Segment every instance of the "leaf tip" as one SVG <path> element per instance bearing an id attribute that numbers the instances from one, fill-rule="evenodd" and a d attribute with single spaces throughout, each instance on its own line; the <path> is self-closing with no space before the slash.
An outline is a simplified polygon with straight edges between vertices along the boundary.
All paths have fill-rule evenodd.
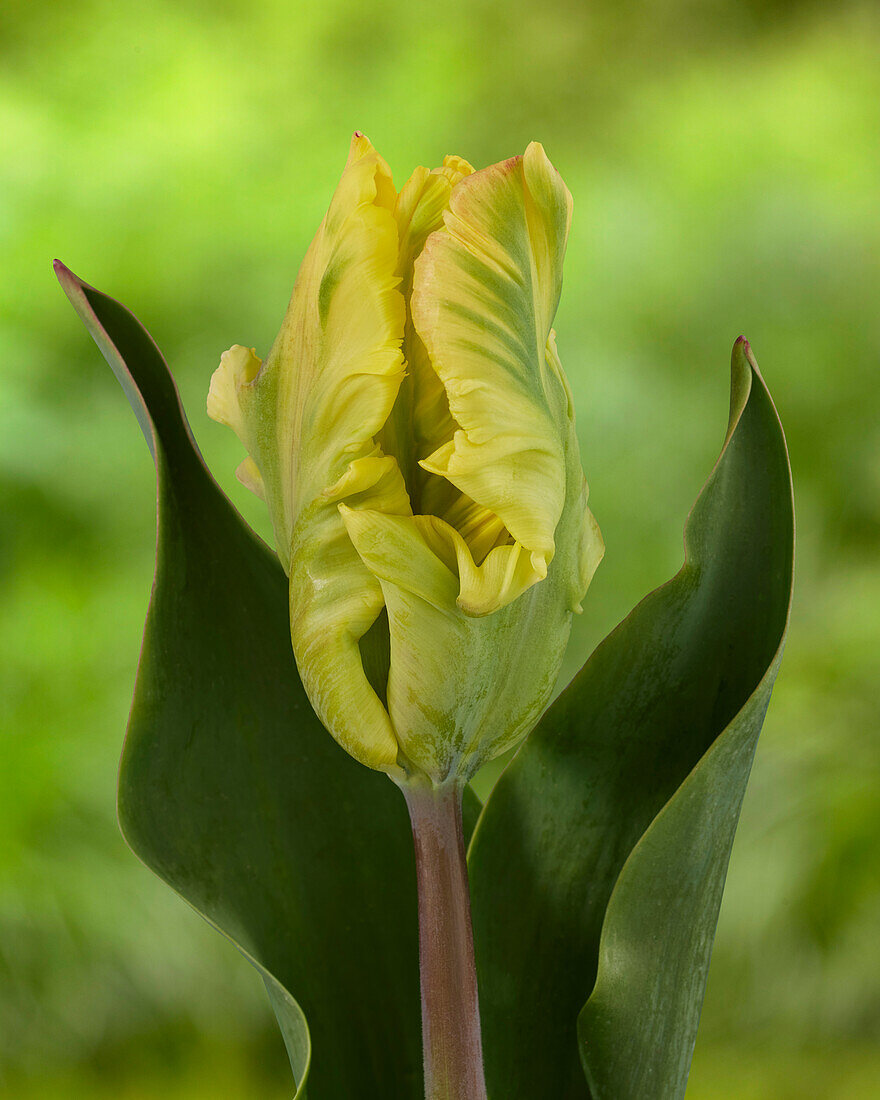
<path id="1" fill-rule="evenodd" d="M 739 356 L 743 357 L 753 369 L 758 370 L 757 365 L 749 340 L 743 335 L 739 335 L 734 343 L 733 350 L 733 357 L 736 358 Z"/>
<path id="2" fill-rule="evenodd" d="M 56 258 L 53 261 L 53 269 L 57 278 L 62 284 L 66 283 L 79 281 L 74 274 L 63 262 Z"/>
<path id="3" fill-rule="evenodd" d="M 72 294 L 84 294 L 87 286 L 81 279 L 60 260 L 56 258 L 53 261 L 53 270 L 62 288 L 70 299 L 73 301 Z"/>

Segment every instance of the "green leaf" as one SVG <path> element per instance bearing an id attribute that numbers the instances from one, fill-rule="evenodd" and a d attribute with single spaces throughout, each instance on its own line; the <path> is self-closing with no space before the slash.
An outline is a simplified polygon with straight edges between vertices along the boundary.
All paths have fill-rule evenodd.
<path id="1" fill-rule="evenodd" d="M 58 264 L 62 286 L 127 393 L 157 464 L 159 526 L 156 576 L 119 778 L 119 818 L 125 838 L 140 858 L 239 948 L 264 976 L 300 1088 L 320 1100 L 348 1100 L 359 1095 L 417 1099 L 422 1093 L 416 899 L 411 835 L 404 800 L 389 779 L 352 761 L 320 726 L 300 685 L 289 640 L 287 581 L 275 555 L 248 529 L 207 472 L 193 442 L 173 381 L 156 346 L 130 313 Z"/>
<path id="2" fill-rule="evenodd" d="M 646 598 L 602 644 L 548 712 L 501 777 L 478 822 L 469 857 L 488 1087 L 491 1097 L 614 1100 L 674 1100 L 684 1095 L 729 854 L 758 734 L 778 667 L 791 602 L 793 519 L 790 473 L 782 428 L 747 344 L 740 338 L 733 352 L 730 423 L 723 451 L 687 522 L 685 565 L 672 580 Z"/>

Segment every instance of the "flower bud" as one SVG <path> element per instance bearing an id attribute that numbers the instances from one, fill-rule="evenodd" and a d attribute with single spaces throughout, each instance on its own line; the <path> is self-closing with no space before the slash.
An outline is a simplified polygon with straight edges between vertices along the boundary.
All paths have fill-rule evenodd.
<path id="1" fill-rule="evenodd" d="M 223 355 L 207 398 L 209 415 L 235 429 L 248 453 L 238 477 L 268 503 L 279 557 L 290 579 L 291 635 L 300 676 L 316 712 L 336 740 L 357 759 L 396 778 L 427 776 L 433 783 L 470 776 L 481 764 L 521 741 L 549 701 L 572 621 L 604 549 L 589 508 L 575 431 L 572 398 L 558 358 L 554 330 L 572 198 L 539 144 L 533 142 L 524 154 L 477 172 L 456 156 L 432 172 L 420 167 L 397 194 L 387 165 L 362 134 L 355 134 L 348 161 L 326 216 L 304 259 L 280 333 L 263 364 L 254 351 L 237 345 Z"/>

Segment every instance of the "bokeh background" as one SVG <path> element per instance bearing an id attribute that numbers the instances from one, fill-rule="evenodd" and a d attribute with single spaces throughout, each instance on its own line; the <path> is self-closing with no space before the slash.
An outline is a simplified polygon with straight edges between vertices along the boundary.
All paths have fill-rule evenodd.
<path id="1" fill-rule="evenodd" d="M 291 1095 L 288 1065 L 256 972 L 127 852 L 114 822 L 114 779 L 152 577 L 154 491 L 151 461 L 123 396 L 51 276 L 53 255 L 134 309 L 167 354 L 207 461 L 246 517 L 268 535 L 262 508 L 234 480 L 238 442 L 205 416 L 205 393 L 220 352 L 236 341 L 269 349 L 302 257 L 340 173 L 352 128 L 367 131 L 403 182 L 413 167 L 455 151 L 483 166 L 541 139 L 575 195 L 575 216 L 558 325 L 560 351 L 576 396 L 584 462 L 608 550 L 571 643 L 568 675 L 640 597 L 679 568 L 683 518 L 715 458 L 726 427 L 729 347 L 741 331 L 749 336 L 789 433 L 799 516 L 797 588 L 788 649 L 760 745 L 732 862 L 688 1097 L 692 1100 L 856 1100 L 880 1095 L 878 932 L 880 562 L 880 10 L 874 2 L 764 0 L 371 0 L 77 0 L 5 0 L 0 18 L 0 754 L 0 1093 L 17 1098 L 281 1098 Z"/>

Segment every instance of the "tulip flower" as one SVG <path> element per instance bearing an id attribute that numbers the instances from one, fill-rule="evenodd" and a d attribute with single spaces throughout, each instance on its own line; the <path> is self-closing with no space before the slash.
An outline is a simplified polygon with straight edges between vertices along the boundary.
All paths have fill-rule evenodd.
<path id="1" fill-rule="evenodd" d="M 643 600 L 594 653 L 562 698 L 550 708 L 482 808 L 465 857 L 462 805 L 474 770 L 527 736 L 550 697 L 570 628 L 604 549 L 587 501 L 569 392 L 553 334 L 572 199 L 540 145 L 479 172 L 456 156 L 432 171 L 419 167 L 398 193 L 386 163 L 359 132 L 328 210 L 302 265 L 280 333 L 265 360 L 238 344 L 223 355 L 208 392 L 208 413 L 234 429 L 247 451 L 238 477 L 268 503 L 279 560 L 289 580 L 290 634 L 302 684 L 322 724 L 355 759 L 390 776 L 405 796 L 415 847 L 425 1100 L 486 1100 L 481 1023 L 485 1024 L 492 1096 L 683 1097 L 727 864 L 758 734 L 781 657 L 790 609 L 794 523 L 790 472 L 782 428 L 746 340 L 733 344 L 728 438 L 685 529 L 686 561 L 674 578 Z M 56 264 L 61 284 L 127 393 L 157 463 L 159 535 L 156 578 L 119 780 L 120 825 L 134 850 L 260 968 L 285 1037 L 299 1090 L 335 1097 L 413 1095 L 412 965 L 407 923 L 413 873 L 396 798 L 332 746 L 304 701 L 287 649 L 284 577 L 266 547 L 256 544 L 200 462 L 167 366 L 148 334 L 124 307 Z M 473 882 L 484 1014 L 478 1000 L 468 872 Z"/>
<path id="2" fill-rule="evenodd" d="M 309 699 L 328 730 L 356 759 L 403 782 L 425 778 L 434 784 L 469 777 L 480 765 L 522 740 L 550 699 L 570 628 L 603 550 L 580 463 L 571 395 L 559 360 L 552 324 L 560 293 L 572 198 L 540 146 L 478 172 L 454 155 L 433 171 L 418 167 L 398 194 L 387 164 L 362 134 L 356 132 L 340 183 L 303 263 L 279 334 L 265 362 L 243 345 L 225 352 L 211 382 L 208 413 L 235 430 L 248 452 L 237 476 L 268 503 L 280 560 L 289 576 L 292 646 Z"/>
<path id="3" fill-rule="evenodd" d="M 540 145 L 481 171 L 450 155 L 438 170 L 417 169 L 398 194 L 387 164 L 362 134 L 356 132 L 340 183 L 302 264 L 284 321 L 264 364 L 254 350 L 237 344 L 223 355 L 209 391 L 208 414 L 233 428 L 248 451 L 237 476 L 268 503 L 279 558 L 289 577 L 291 636 L 300 676 L 314 709 L 332 735 L 356 760 L 389 774 L 404 790 L 413 826 L 419 899 L 421 984 L 426 1093 L 429 1100 L 484 1100 L 485 1087 L 461 815 L 464 783 L 480 765 L 517 744 L 531 729 L 550 698 L 571 626 L 603 551 L 580 462 L 572 398 L 560 363 L 552 324 L 561 288 L 572 198 Z"/>

